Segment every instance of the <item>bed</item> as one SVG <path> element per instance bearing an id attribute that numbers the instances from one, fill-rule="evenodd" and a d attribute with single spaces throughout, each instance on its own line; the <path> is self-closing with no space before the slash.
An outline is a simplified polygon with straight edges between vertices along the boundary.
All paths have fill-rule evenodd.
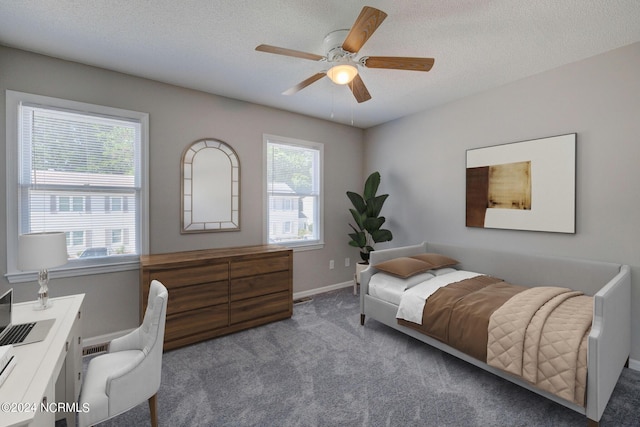
<path id="1" fill-rule="evenodd" d="M 630 300 L 630 266 L 613 263 L 533 255 L 423 242 L 417 245 L 378 250 L 371 253 L 370 266 L 361 272 L 360 283 L 361 325 L 368 319 L 373 319 L 541 395 L 586 416 L 588 425 L 597 426 L 624 366 L 628 364 L 630 352 L 631 315 Z M 586 366 L 584 404 L 578 404 L 534 385 L 522 377 L 493 366 L 454 347 L 421 332 L 404 321 L 397 319 L 401 298 L 406 292 L 398 291 L 398 281 L 409 289 L 435 277 L 456 271 L 455 270 L 482 273 L 525 288 L 552 287 L 564 287 L 579 291 L 590 298 L 593 306 L 590 328 L 585 334 Z M 374 275 L 384 273 L 380 277 L 388 277 L 387 273 L 376 267 L 388 261 L 429 253 L 440 254 L 458 261 L 456 266 L 422 272 L 408 278 L 397 279 L 390 287 L 381 286 L 374 278 L 375 288 L 370 289 L 369 285 Z"/>

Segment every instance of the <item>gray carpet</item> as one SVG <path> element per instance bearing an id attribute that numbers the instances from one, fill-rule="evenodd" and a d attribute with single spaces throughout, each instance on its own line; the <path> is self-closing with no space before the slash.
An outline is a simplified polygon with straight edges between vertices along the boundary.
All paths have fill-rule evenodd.
<path id="1" fill-rule="evenodd" d="M 586 426 L 585 417 L 371 320 L 361 327 L 359 323 L 359 299 L 347 288 L 312 297 L 312 301 L 295 305 L 293 318 L 168 352 L 164 354 L 162 384 L 158 394 L 160 426 L 450 426 Z M 639 426 L 640 372 L 625 369 L 601 422 L 602 427 Z M 150 426 L 148 405 L 144 404 L 100 426 Z"/>

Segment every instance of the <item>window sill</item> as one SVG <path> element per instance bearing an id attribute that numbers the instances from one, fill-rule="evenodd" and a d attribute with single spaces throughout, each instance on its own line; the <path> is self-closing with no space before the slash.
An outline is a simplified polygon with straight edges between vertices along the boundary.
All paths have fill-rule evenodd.
<path id="1" fill-rule="evenodd" d="M 51 279 L 72 277 L 125 271 L 136 270 L 140 267 L 139 259 L 136 256 L 136 259 L 124 260 L 116 262 L 111 262 L 107 264 L 93 265 L 73 265 L 49 270 L 49 278 Z M 5 276 L 10 283 L 38 282 L 38 272 L 19 272 L 7 273 Z"/>
<path id="2" fill-rule="evenodd" d="M 273 244 L 293 249 L 294 252 L 298 252 L 315 250 L 324 249 L 324 242 L 315 241 L 308 243 L 291 242 L 289 243 L 283 242 L 271 243 Z"/>

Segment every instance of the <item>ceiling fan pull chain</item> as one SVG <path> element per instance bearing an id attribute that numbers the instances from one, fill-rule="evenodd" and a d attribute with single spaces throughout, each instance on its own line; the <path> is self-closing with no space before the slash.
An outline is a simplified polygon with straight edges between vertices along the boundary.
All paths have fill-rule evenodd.
<path id="1" fill-rule="evenodd" d="M 354 124 L 354 105 L 353 100 L 350 104 L 351 110 L 351 126 L 355 125 Z"/>
<path id="2" fill-rule="evenodd" d="M 330 116 L 333 120 L 334 116 L 335 96 L 335 90 L 336 89 L 332 88 L 331 93 L 331 112 Z"/>

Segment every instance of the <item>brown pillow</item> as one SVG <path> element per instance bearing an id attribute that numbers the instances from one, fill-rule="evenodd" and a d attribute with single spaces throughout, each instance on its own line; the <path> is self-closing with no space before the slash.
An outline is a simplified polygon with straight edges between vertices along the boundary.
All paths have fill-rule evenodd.
<path id="1" fill-rule="evenodd" d="M 419 273 L 421 273 L 431 269 L 431 265 L 418 259 L 415 259 L 407 257 L 400 257 L 377 264 L 373 267 L 377 269 L 402 278 L 407 278 Z"/>
<path id="2" fill-rule="evenodd" d="M 436 269 L 440 268 L 454 266 L 460 262 L 450 257 L 435 253 L 425 253 L 420 255 L 411 256 L 410 258 L 422 261 L 430 265 L 430 269 Z"/>

